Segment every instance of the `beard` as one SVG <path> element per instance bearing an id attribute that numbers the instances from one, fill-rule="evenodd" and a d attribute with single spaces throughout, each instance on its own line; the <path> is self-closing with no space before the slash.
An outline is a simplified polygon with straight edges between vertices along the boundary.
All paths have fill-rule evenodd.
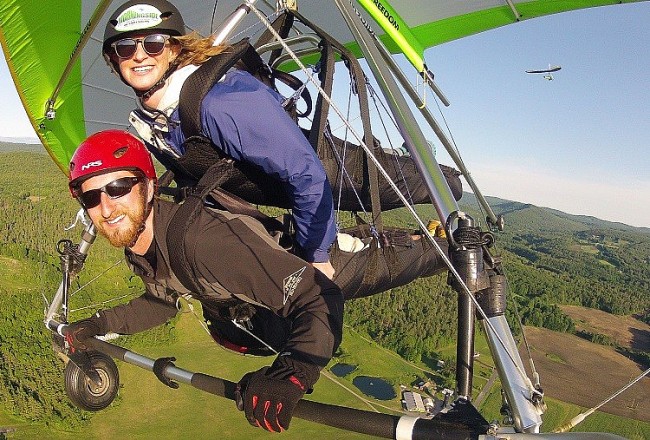
<path id="1" fill-rule="evenodd" d="M 148 212 L 146 200 L 146 191 L 141 190 L 145 185 L 136 185 L 133 190 L 137 192 L 137 203 L 130 207 L 131 209 L 115 212 L 110 220 L 117 218 L 121 215 L 125 215 L 125 218 L 121 221 L 122 225 L 121 229 L 106 228 L 104 224 L 107 220 L 103 221 L 96 225 L 98 232 L 106 238 L 113 247 L 129 247 L 135 245 L 135 242 L 144 228 L 144 226 Z"/>

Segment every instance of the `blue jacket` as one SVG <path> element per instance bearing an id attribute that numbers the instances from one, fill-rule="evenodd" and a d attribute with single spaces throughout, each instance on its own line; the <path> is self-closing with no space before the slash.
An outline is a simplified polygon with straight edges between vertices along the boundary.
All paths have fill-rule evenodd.
<path id="1" fill-rule="evenodd" d="M 240 70 L 234 70 L 227 73 L 222 81 L 216 83 L 206 95 L 201 106 L 201 118 L 203 134 L 235 160 L 248 162 L 259 167 L 268 174 L 276 178 L 293 203 L 292 211 L 296 226 L 297 241 L 303 252 L 303 257 L 310 262 L 328 261 L 328 250 L 336 236 L 336 229 L 331 188 L 325 171 L 318 157 L 301 130 L 282 108 L 283 97 L 265 85 L 248 73 Z M 168 145 L 180 154 L 185 137 L 179 124 L 170 123 L 164 137 Z M 171 121 L 180 121 L 177 108 L 171 115 Z"/>

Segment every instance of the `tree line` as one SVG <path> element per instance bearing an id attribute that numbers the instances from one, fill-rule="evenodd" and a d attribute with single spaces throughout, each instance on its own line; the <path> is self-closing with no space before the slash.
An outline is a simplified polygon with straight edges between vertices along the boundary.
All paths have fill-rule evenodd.
<path id="1" fill-rule="evenodd" d="M 53 354 L 51 336 L 43 327 L 44 298 L 52 296 L 61 278 L 60 260 L 56 244 L 63 237 L 78 241 L 80 228 L 65 232 L 79 207 L 67 192 L 66 179 L 47 156 L 30 153 L 0 153 L 0 207 L 4 214 L 0 219 L 0 256 L 18 262 L 31 282 L 23 284 L 0 272 L 0 401 L 5 402 L 5 407 L 24 418 L 71 426 L 83 422 L 87 415 L 74 408 L 64 396 L 60 363 Z M 594 308 L 617 314 L 634 314 L 647 323 L 650 319 L 650 236 L 632 231 L 580 228 L 574 223 L 564 228 L 560 219 L 544 221 L 538 217 L 545 212 L 537 210 L 535 219 L 527 230 L 526 212 L 513 221 L 513 227 L 497 235 L 497 246 L 491 251 L 503 260 L 508 279 L 509 301 L 517 301 L 522 324 L 545 327 L 555 331 L 575 332 L 574 323 L 559 309 L 558 304 L 571 304 Z M 457 293 L 447 285 L 447 275 L 437 275 L 379 295 L 346 302 L 345 322 L 356 330 L 367 334 L 380 344 L 413 361 L 421 361 L 433 366 L 440 357 L 440 348 L 454 344 L 456 339 Z M 100 239 L 94 245 L 84 271 L 74 280 L 73 291 L 84 287 L 70 299 L 73 310 L 84 304 L 100 304 L 116 295 L 125 295 L 123 301 L 141 293 L 143 285 L 121 262 L 123 254 Z M 401 209 L 385 213 L 385 223 L 417 228 L 415 222 Z M 173 334 L 173 324 L 149 341 L 146 334 L 134 344 L 162 343 Z M 423 218 L 436 217 L 432 207 L 417 207 Z M 516 333 L 514 309 L 510 304 L 507 315 Z M 88 316 L 94 309 L 73 312 L 72 319 Z M 592 340 L 608 343 L 606 338 L 595 336 Z M 107 273 L 92 282 L 96 274 Z M 453 364 L 453 359 L 447 359 L 447 365 Z M 37 173 L 24 170 L 38 169 Z"/>

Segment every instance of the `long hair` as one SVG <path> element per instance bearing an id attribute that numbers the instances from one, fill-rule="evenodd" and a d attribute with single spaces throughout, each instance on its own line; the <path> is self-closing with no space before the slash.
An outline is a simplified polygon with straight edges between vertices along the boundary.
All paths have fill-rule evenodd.
<path id="1" fill-rule="evenodd" d="M 181 50 L 175 61 L 177 68 L 181 68 L 191 64 L 196 65 L 200 65 L 204 63 L 210 58 L 231 48 L 229 45 L 213 45 L 214 40 L 214 36 L 204 37 L 199 36 L 195 31 L 187 35 L 171 37 L 173 41 L 180 45 Z"/>

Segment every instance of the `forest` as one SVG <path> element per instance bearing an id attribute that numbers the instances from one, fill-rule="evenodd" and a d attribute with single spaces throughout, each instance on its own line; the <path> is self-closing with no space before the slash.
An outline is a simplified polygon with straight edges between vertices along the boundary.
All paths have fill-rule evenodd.
<path id="1" fill-rule="evenodd" d="M 0 145 L 0 268 L 0 377 L 0 401 L 6 402 L 6 408 L 26 419 L 44 421 L 62 427 L 77 425 L 89 416 L 70 404 L 61 389 L 61 364 L 51 350 L 51 337 L 43 326 L 43 311 L 59 284 L 61 274 L 57 243 L 62 237 L 77 242 L 81 229 L 64 230 L 74 219 L 78 206 L 68 193 L 66 178 L 45 154 L 21 151 L 3 152 Z M 506 230 L 495 234 L 497 243 L 490 251 L 503 260 L 508 279 L 509 309 L 507 315 L 516 334 L 520 331 L 515 319 L 518 314 L 523 324 L 576 334 L 575 323 L 557 307 L 562 304 L 579 305 L 622 315 L 632 315 L 650 325 L 650 230 L 578 216 L 520 203 L 494 199 L 492 205 L 497 213 L 506 213 Z M 440 356 L 440 349 L 454 343 L 456 331 L 456 292 L 447 285 L 446 274 L 416 281 L 407 286 L 384 293 L 346 303 L 345 323 L 409 360 L 435 365 Z M 118 296 L 122 302 L 141 293 L 141 282 L 123 265 L 121 251 L 111 248 L 102 240 L 97 240 L 83 272 L 75 281 L 74 288 L 81 291 L 71 298 L 72 320 L 84 317 L 100 307 L 110 307 L 109 299 Z M 141 337 L 149 344 L 160 344 L 175 335 L 172 323 Z M 384 213 L 386 224 L 415 225 L 402 209 Z M 479 220 L 485 216 L 477 210 L 472 194 L 465 193 L 460 207 Z M 601 336 L 577 332 L 579 336 L 607 345 L 612 342 Z M 650 366 L 648 353 L 628 352 L 638 362 Z M 425 218 L 436 216 L 431 206 L 417 208 Z M 126 342 L 137 344 L 137 338 Z"/>

